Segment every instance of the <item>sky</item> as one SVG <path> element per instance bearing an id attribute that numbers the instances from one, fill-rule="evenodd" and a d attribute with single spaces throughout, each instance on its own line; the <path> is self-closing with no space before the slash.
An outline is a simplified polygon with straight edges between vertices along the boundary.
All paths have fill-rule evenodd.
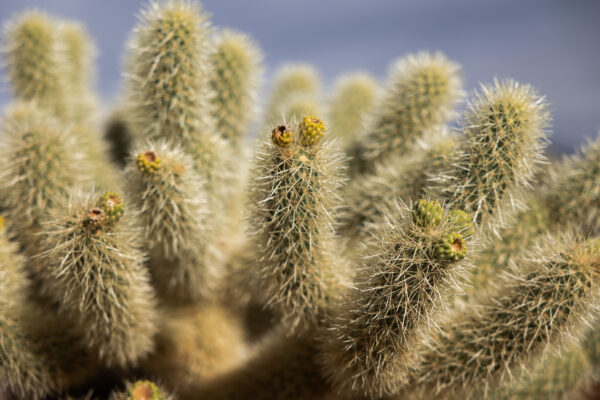
<path id="1" fill-rule="evenodd" d="M 251 34 L 265 55 L 265 88 L 274 71 L 284 63 L 299 61 L 311 63 L 320 71 L 327 92 L 335 78 L 341 74 L 356 71 L 369 72 L 384 84 L 390 64 L 404 55 L 422 50 L 441 51 L 462 66 L 466 89 L 470 92 L 481 83 L 491 82 L 495 78 L 511 78 L 533 85 L 546 97 L 553 115 L 552 139 L 554 151 L 569 152 L 578 149 L 585 143 L 585 138 L 595 137 L 600 127 L 600 2 L 596 0 L 203 0 L 203 8 L 211 14 L 214 28 L 230 28 Z M 29 8 L 39 8 L 56 15 L 81 21 L 87 26 L 99 50 L 97 78 L 97 89 L 108 106 L 114 103 L 119 94 L 125 44 L 137 20 L 138 13 L 148 2 L 135 0 L 0 0 L 0 21 L 8 21 L 14 14 Z M 0 107 L 11 101 L 8 85 L 3 81 L 0 85 Z"/>

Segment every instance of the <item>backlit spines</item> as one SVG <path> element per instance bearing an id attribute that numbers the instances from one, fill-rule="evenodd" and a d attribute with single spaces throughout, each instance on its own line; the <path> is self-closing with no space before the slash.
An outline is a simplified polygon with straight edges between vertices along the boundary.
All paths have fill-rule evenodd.
<path id="1" fill-rule="evenodd" d="M 458 149 L 448 157 L 448 161 L 438 174 L 432 177 L 432 197 L 443 198 L 454 207 L 463 209 L 473 215 L 476 225 L 486 232 L 497 232 L 498 228 L 506 224 L 507 220 L 519 206 L 524 188 L 529 186 L 540 163 L 547 140 L 547 129 L 550 119 L 544 99 L 531 86 L 521 84 L 512 80 L 494 81 L 493 85 L 484 85 L 471 102 L 462 122 L 463 135 Z"/>
<path id="2" fill-rule="evenodd" d="M 150 254 L 150 267 L 155 285 L 165 301 L 196 301 L 208 295 L 214 280 L 215 268 L 213 256 L 216 240 L 210 230 L 206 185 L 195 169 L 192 159 L 183 153 L 180 148 L 170 146 L 164 143 L 142 147 L 143 151 L 137 151 L 125 173 L 131 198 L 136 208 L 140 211 L 139 220 L 142 227 L 142 239 Z"/>
<path id="3" fill-rule="evenodd" d="M 129 101 L 133 107 L 136 136 L 143 140 L 157 141 L 163 139 L 175 145 L 179 145 L 189 152 L 201 141 L 204 135 L 215 135 L 210 103 L 211 93 L 209 82 L 211 69 L 209 59 L 211 48 L 209 37 L 210 31 L 206 15 L 197 3 L 184 0 L 170 0 L 163 2 L 151 2 L 143 12 L 129 44 L 126 80 Z"/>
<path id="4" fill-rule="evenodd" d="M 331 136 L 340 139 L 346 144 L 360 135 L 364 133 L 369 116 L 374 109 L 379 95 L 379 89 L 378 84 L 374 78 L 365 73 L 352 73 L 340 77 L 334 84 L 333 93 L 328 101 L 327 114 L 331 132 Z"/>
<path id="5" fill-rule="evenodd" d="M 344 263 L 333 232 L 333 216 L 339 204 L 338 190 L 342 181 L 340 175 L 340 156 L 328 141 L 318 141 L 316 136 L 309 135 L 302 139 L 302 129 L 297 126 L 280 125 L 271 132 L 271 137 L 263 142 L 255 161 L 255 170 L 251 188 L 252 196 L 250 227 L 254 230 L 253 237 L 257 253 L 257 279 L 268 303 L 283 319 L 292 331 L 314 325 L 340 291 L 340 269 Z"/>
<path id="6" fill-rule="evenodd" d="M 429 395 L 461 393 L 463 397 L 476 396 L 518 372 L 520 367 L 526 367 L 529 360 L 549 350 L 558 348 L 567 340 L 573 338 L 580 339 L 586 326 L 594 319 L 599 298 L 600 278 L 598 267 L 600 263 L 600 254 L 587 243 L 566 234 L 564 237 L 545 237 L 534 250 L 516 260 L 514 266 L 497 284 L 496 290 L 491 291 L 481 305 L 472 305 L 459 316 L 442 325 L 442 332 L 432 339 L 428 352 L 414 373 L 413 380 L 428 390 Z"/>
<path id="7" fill-rule="evenodd" d="M 65 49 L 60 37 L 59 29 L 60 23 L 55 19 L 40 11 L 34 10 L 26 12 L 5 26 L 3 39 L 5 60 L 7 65 L 8 78 L 15 98 L 22 100 L 34 100 L 42 107 L 62 118 L 68 117 L 68 109 L 66 99 L 66 91 Z"/>
<path id="8" fill-rule="evenodd" d="M 8 231 L 24 248 L 28 255 L 38 254 L 38 243 L 41 238 L 40 216 L 45 213 L 56 203 L 56 199 L 60 198 L 70 192 L 73 184 L 83 178 L 78 167 L 81 157 L 81 152 L 77 147 L 68 128 L 50 113 L 32 102 L 18 102 L 6 109 L 2 124 L 2 131 L 6 141 L 2 147 L 2 172 L 0 172 L 1 201 L 8 221 Z"/>
<path id="9" fill-rule="evenodd" d="M 323 344 L 320 356 L 324 371 L 339 390 L 360 392 L 370 398 L 392 394 L 402 387 L 408 367 L 418 361 L 421 354 L 419 348 L 448 308 L 448 297 L 459 292 L 459 283 L 465 273 L 468 264 L 461 257 L 470 245 L 460 233 L 465 231 L 464 224 L 453 217 L 435 201 L 420 200 L 411 210 L 403 204 L 389 209 L 384 220 L 380 221 L 366 241 L 366 246 L 362 251 L 362 264 L 353 290 L 341 305 L 339 315 L 329 321 L 327 329 L 323 330 Z M 459 239 L 461 256 L 449 256 L 445 251 L 439 252 L 440 242 L 452 244 Z"/>
<path id="10" fill-rule="evenodd" d="M 43 278 L 43 289 L 48 296 L 58 303 L 61 310 L 73 318 L 89 349 L 93 350 L 106 365 L 127 365 L 135 363 L 153 347 L 152 339 L 156 330 L 155 323 L 154 296 L 147 273 L 142 264 L 144 258 L 139 249 L 139 238 L 135 220 L 140 218 L 129 208 L 118 221 L 110 220 L 102 206 L 102 193 L 92 192 L 72 194 L 64 201 L 64 206 L 51 212 L 42 225 L 45 235 L 42 251 L 36 262 L 36 273 Z"/>
<path id="11" fill-rule="evenodd" d="M 452 117 L 455 107 L 462 96 L 460 67 L 440 53 L 421 52 L 401 59 L 392 67 L 388 85 L 379 110 L 373 120 L 367 134 L 362 136 L 358 141 L 359 153 L 357 162 L 364 163 L 367 172 L 371 172 L 377 162 L 382 162 L 391 154 L 403 155 L 428 130 L 446 122 Z"/>
<path id="12" fill-rule="evenodd" d="M 237 147 L 243 143 L 248 132 L 250 122 L 256 111 L 254 107 L 261 73 L 262 54 L 251 38 L 244 34 L 228 30 L 219 34 L 216 40 L 215 50 L 210 57 L 213 68 L 213 74 L 210 82 L 214 95 L 213 102 L 217 131 Z"/>

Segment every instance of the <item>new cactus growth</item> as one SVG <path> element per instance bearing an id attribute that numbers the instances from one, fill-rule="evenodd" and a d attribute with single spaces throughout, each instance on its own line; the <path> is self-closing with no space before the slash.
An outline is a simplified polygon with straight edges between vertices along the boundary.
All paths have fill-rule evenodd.
<path id="1" fill-rule="evenodd" d="M 342 305 L 340 314 L 331 320 L 327 329 L 323 333 L 323 348 L 321 356 L 325 371 L 337 387 L 343 390 L 363 393 L 370 398 L 394 394 L 403 385 L 402 376 L 411 364 L 419 361 L 419 347 L 447 308 L 446 297 L 458 291 L 459 280 L 465 272 L 466 262 L 459 262 L 465 255 L 467 246 L 460 232 L 466 232 L 464 225 L 435 201 L 419 200 L 411 210 L 402 204 L 388 211 L 385 223 L 381 223 L 369 238 L 363 251 L 363 264 L 358 275 L 356 286 Z"/>
<path id="2" fill-rule="evenodd" d="M 316 117 L 304 117 L 300 126 L 279 125 L 271 132 L 271 139 L 263 142 L 256 164 L 252 190 L 253 212 L 250 226 L 255 227 L 254 238 L 258 252 L 257 261 L 257 279 L 263 290 L 268 304 L 281 315 L 292 331 L 300 326 L 315 324 L 339 293 L 340 276 L 343 265 L 334 237 L 333 216 L 339 201 L 337 192 L 340 184 L 340 156 L 327 141 L 320 142 L 324 129 L 324 123 Z"/>
<path id="3" fill-rule="evenodd" d="M 133 382 L 128 382 L 124 391 L 111 393 L 110 400 L 172 400 L 175 398 L 155 383 L 147 380 L 140 380 Z"/>
<path id="4" fill-rule="evenodd" d="M 207 222 L 208 217 L 206 185 L 194 168 L 193 161 L 178 148 L 173 148 L 163 143 L 139 152 L 127 168 L 125 174 L 129 184 L 130 196 L 140 213 L 139 218 L 143 229 L 142 236 L 144 244 L 150 254 L 149 264 L 155 284 L 161 297 L 168 301 L 195 301 L 208 294 L 214 278 L 214 252 L 215 240 L 211 236 Z"/>
<path id="5" fill-rule="evenodd" d="M 470 396 L 482 395 L 500 381 L 516 373 L 535 356 L 557 347 L 570 338 L 580 339 L 584 329 L 596 311 L 598 300 L 600 254 L 591 244 L 567 235 L 563 237 L 547 237 L 529 254 L 518 259 L 512 269 L 483 302 L 483 306 L 473 305 L 467 312 L 442 326 L 442 332 L 433 339 L 423 361 L 414 371 L 414 381 L 432 393 L 464 393 Z"/>
<path id="6" fill-rule="evenodd" d="M 64 207 L 58 208 L 42 223 L 45 236 L 41 254 L 37 260 L 36 274 L 43 278 L 43 286 L 45 293 L 58 303 L 61 310 L 73 318 L 90 349 L 96 351 L 101 360 L 108 365 L 124 365 L 135 363 L 151 349 L 155 325 L 154 299 L 148 276 L 141 263 L 143 258 L 139 248 L 139 237 L 134 224 L 139 217 L 131 212 L 124 212 L 118 221 L 115 217 L 122 208 L 122 202 L 114 201 L 120 197 L 110 193 L 103 195 L 95 193 L 69 196 Z M 114 198 L 108 204 L 106 196 Z"/>
<path id="7" fill-rule="evenodd" d="M 549 120 L 545 102 L 532 87 L 508 80 L 494 82 L 493 86 L 483 86 L 472 101 L 462 123 L 463 136 L 456 152 L 449 155 L 446 165 L 433 179 L 431 196 L 444 199 L 455 208 L 463 209 L 473 215 L 476 225 L 486 232 L 497 232 L 498 227 L 505 225 L 509 216 L 515 211 L 522 200 L 523 188 L 528 187 L 541 160 L 546 141 L 546 130 Z"/>

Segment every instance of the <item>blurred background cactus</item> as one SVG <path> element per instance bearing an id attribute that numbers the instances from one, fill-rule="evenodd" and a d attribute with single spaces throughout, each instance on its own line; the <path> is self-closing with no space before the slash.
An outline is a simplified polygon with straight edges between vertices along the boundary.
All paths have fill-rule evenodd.
<path id="1" fill-rule="evenodd" d="M 124 83 L 118 102 L 103 120 L 100 97 L 94 90 L 96 47 L 82 24 L 37 10 L 8 17 L 3 37 L 5 73 L 13 98 L 2 114 L 0 180 L 0 398 L 51 399 L 349 399 L 585 399 L 600 395 L 600 236 L 600 139 L 589 140 L 579 152 L 562 160 L 547 155 L 552 120 L 545 97 L 531 85 L 508 78 L 494 79 L 467 93 L 462 66 L 442 53 L 423 51 L 397 58 L 385 83 L 364 72 L 342 72 L 329 91 L 315 65 L 289 62 L 274 73 L 268 94 L 261 89 L 265 59 L 257 42 L 244 33 L 212 26 L 209 14 L 194 0 L 156 0 L 145 6 L 126 46 Z"/>

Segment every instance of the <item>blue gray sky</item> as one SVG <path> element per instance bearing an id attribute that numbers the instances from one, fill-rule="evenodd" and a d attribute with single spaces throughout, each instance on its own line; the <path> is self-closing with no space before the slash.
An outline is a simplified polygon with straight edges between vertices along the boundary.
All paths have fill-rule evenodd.
<path id="1" fill-rule="evenodd" d="M 246 32 L 253 36 L 265 54 L 267 81 L 275 69 L 285 62 L 302 61 L 314 64 L 322 74 L 325 84 L 329 85 L 341 73 L 358 70 L 367 71 L 384 81 L 390 64 L 402 55 L 424 49 L 439 50 L 462 65 L 467 89 L 471 90 L 481 82 L 490 82 L 494 77 L 511 78 L 531 84 L 547 97 L 554 115 L 552 142 L 556 150 L 570 152 L 583 144 L 586 137 L 594 137 L 600 124 L 600 0 L 303 0 L 203 0 L 202 4 L 213 16 L 213 24 Z M 84 22 L 95 39 L 99 49 L 97 89 L 107 103 L 114 101 L 119 92 L 124 47 L 139 10 L 147 2 L 135 0 L 0 0 L 0 19 L 6 21 L 16 12 L 35 7 L 52 13 Z M 0 86 L 0 106 L 11 100 L 7 85 L 3 82 Z"/>

